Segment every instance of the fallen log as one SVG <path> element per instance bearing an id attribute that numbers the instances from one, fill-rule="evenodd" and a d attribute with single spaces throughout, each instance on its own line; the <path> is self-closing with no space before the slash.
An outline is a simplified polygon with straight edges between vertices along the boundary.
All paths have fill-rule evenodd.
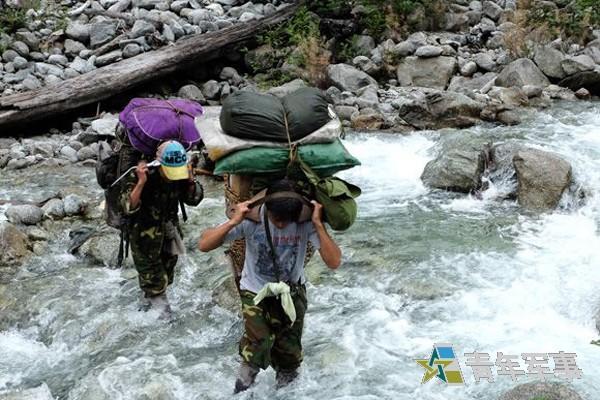
<path id="1" fill-rule="evenodd" d="M 301 2 L 296 2 L 268 17 L 246 23 L 242 23 L 214 32 L 192 35 L 182 39 L 171 45 L 111 64 L 57 84 L 0 98 L 0 136 L 6 136 L 1 132 L 9 132 L 6 128 L 27 124 L 37 120 L 53 117 L 102 100 L 106 99 L 147 82 L 161 78 L 174 72 L 206 61 L 206 57 L 227 46 L 239 43 L 252 38 L 261 30 L 277 24 L 292 16 Z"/>

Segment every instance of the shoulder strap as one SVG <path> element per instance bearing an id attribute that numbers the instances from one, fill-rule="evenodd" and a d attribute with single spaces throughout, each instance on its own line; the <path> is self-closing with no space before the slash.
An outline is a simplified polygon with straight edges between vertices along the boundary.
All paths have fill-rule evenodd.
<path id="1" fill-rule="evenodd" d="M 269 225 L 268 215 L 266 209 L 263 209 L 264 216 L 263 218 L 265 230 L 267 241 L 269 245 L 270 251 L 271 256 L 275 273 L 275 276 L 278 282 L 280 281 L 280 272 L 279 265 L 276 254 Z"/>

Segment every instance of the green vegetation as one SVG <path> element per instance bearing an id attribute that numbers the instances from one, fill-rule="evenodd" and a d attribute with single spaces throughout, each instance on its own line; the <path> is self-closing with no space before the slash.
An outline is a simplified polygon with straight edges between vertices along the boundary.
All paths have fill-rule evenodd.
<path id="1" fill-rule="evenodd" d="M 11 34 L 17 31 L 17 30 L 26 26 L 26 10 L 23 8 L 5 7 L 0 10 L 0 31 L 7 34 Z"/>

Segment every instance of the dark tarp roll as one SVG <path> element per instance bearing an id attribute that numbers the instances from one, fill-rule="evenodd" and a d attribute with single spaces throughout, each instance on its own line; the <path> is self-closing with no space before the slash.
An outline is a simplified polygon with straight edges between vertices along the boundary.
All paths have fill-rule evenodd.
<path id="1" fill-rule="evenodd" d="M 322 91 L 314 88 L 302 88 L 288 95 L 283 98 L 283 105 L 286 113 L 289 130 L 293 141 L 298 140 L 308 135 L 317 130 L 326 124 L 331 120 L 328 109 L 328 103 L 326 98 Z"/>
<path id="2" fill-rule="evenodd" d="M 229 135 L 243 139 L 282 142 L 287 142 L 287 136 L 285 132 L 284 111 L 283 104 L 277 97 L 269 95 L 265 95 L 244 91 L 237 91 L 227 97 L 223 104 L 220 116 L 220 121 L 223 131 Z"/>
<path id="3" fill-rule="evenodd" d="M 235 92 L 227 98 L 223 104 L 220 116 L 221 127 L 226 134 L 242 139 L 277 142 L 287 142 L 288 138 L 286 132 L 284 114 L 287 118 L 288 126 L 291 141 L 297 141 L 314 132 L 329 122 L 332 118 L 329 114 L 328 103 L 324 94 L 320 90 L 313 88 L 302 88 L 288 95 L 282 100 L 274 96 L 242 91 Z"/>

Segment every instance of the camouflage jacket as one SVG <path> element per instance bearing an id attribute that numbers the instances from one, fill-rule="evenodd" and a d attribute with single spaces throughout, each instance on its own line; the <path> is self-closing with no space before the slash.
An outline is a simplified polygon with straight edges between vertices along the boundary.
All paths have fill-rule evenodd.
<path id="1" fill-rule="evenodd" d="M 143 189 L 141 196 L 141 201 L 136 209 L 131 209 L 130 204 L 130 195 L 137 182 L 137 178 L 134 172 L 127 179 L 125 183 L 121 198 L 121 206 L 123 207 L 124 213 L 131 216 L 134 222 L 144 226 L 156 226 L 161 225 L 168 221 L 178 224 L 178 212 L 180 199 L 185 205 L 197 206 L 203 198 L 203 189 L 200 183 L 194 180 L 192 190 L 192 182 L 188 181 L 180 181 L 170 182 L 162 178 L 158 169 L 151 169 L 148 174 L 148 179 Z"/>

